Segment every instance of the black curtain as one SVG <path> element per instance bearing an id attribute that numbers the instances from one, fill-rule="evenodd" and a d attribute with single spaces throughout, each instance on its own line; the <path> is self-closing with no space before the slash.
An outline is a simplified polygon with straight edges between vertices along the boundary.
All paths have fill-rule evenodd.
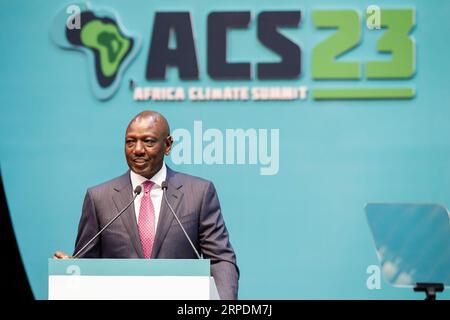
<path id="1" fill-rule="evenodd" d="M 22 300 L 30 300 L 34 299 L 22 261 L 15 236 L 8 208 L 2 178 L 1 171 L 0 174 L 0 240 L 2 255 L 2 262 L 0 263 L 2 271 L 2 290 L 4 294 L 3 297 L 7 299 Z"/>

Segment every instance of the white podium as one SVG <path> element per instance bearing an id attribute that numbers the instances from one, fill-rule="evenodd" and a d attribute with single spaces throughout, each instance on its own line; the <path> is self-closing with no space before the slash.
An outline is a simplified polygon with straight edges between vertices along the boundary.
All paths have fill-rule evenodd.
<path id="1" fill-rule="evenodd" d="M 200 260 L 176 259 L 77 259 L 65 260 L 49 259 L 48 264 L 48 296 L 49 300 L 215 300 L 220 299 L 213 279 L 210 275 L 210 261 L 205 259 Z"/>

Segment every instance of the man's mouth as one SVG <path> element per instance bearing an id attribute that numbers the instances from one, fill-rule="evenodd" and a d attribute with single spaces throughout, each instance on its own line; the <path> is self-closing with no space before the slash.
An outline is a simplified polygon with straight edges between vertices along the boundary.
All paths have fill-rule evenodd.
<path id="1" fill-rule="evenodd" d="M 141 159 L 136 159 L 132 161 L 135 162 L 133 163 L 140 165 L 147 163 L 147 160 Z"/>

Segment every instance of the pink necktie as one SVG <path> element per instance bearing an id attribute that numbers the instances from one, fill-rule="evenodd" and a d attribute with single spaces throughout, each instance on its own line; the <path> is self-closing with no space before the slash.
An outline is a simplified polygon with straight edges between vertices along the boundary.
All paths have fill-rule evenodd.
<path id="1" fill-rule="evenodd" d="M 150 195 L 150 191 L 154 184 L 152 181 L 145 181 L 143 184 L 144 189 L 144 193 L 141 200 L 138 222 L 138 227 L 140 239 L 144 254 L 145 259 L 149 259 L 151 255 L 155 236 L 155 213 L 153 204 Z"/>

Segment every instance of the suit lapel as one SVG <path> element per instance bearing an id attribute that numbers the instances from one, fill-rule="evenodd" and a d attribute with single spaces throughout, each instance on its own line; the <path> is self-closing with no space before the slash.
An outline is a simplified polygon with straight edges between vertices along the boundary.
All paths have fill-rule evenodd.
<path id="1" fill-rule="evenodd" d="M 160 250 L 161 246 L 174 219 L 173 215 L 166 203 L 164 197 L 162 199 L 160 212 L 158 224 L 155 237 L 155 241 L 153 247 L 151 258 L 156 258 Z M 167 174 L 166 181 L 168 187 L 166 193 L 168 201 L 179 217 L 177 210 L 181 202 L 182 196 L 183 198 L 183 193 L 179 190 L 183 185 L 177 181 L 176 177 L 176 173 L 167 167 Z"/>
<path id="2" fill-rule="evenodd" d="M 120 218 L 126 229 L 130 237 L 132 243 L 139 257 L 140 258 L 144 258 L 143 252 L 139 237 L 139 233 L 138 231 L 134 204 L 131 204 L 129 208 L 122 214 Z M 133 198 L 133 192 L 130 178 L 129 171 L 120 178 L 119 184 L 114 187 L 113 200 L 118 211 L 122 210 Z"/>

